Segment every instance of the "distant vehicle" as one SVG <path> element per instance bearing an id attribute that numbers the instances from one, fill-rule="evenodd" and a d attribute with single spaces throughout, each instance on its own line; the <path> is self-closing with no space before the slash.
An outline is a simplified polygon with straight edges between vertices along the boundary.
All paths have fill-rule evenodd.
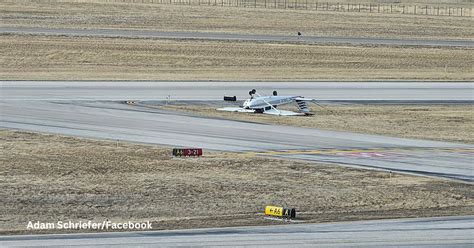
<path id="1" fill-rule="evenodd" d="M 244 100 L 243 106 L 239 107 L 226 107 L 216 109 L 219 111 L 240 112 L 249 113 L 259 113 L 282 116 L 312 115 L 308 106 L 307 102 L 313 102 L 317 100 L 305 98 L 301 96 L 278 96 L 277 91 L 273 91 L 273 96 L 262 96 L 257 93 L 255 89 L 254 90 L 249 91 L 250 99 Z M 301 112 L 296 112 L 285 110 L 281 110 L 277 109 L 277 106 L 291 103 L 295 103 L 300 111 Z"/>

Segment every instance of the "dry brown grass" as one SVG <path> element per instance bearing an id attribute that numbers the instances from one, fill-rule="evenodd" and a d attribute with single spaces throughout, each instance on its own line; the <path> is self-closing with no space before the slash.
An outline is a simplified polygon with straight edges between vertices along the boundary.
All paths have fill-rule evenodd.
<path id="1" fill-rule="evenodd" d="M 265 115 L 216 111 L 214 107 L 202 106 L 175 105 L 169 105 L 164 108 L 195 113 L 208 116 L 275 124 L 280 125 L 286 125 L 333 130 L 357 132 L 362 133 L 395 136 L 410 138 L 425 139 L 467 143 L 474 144 L 474 105 L 468 105 L 352 105 L 327 105 L 324 109 L 313 105 L 311 107 L 315 115 L 299 117 L 284 117 Z"/>
<path id="2" fill-rule="evenodd" d="M 0 39 L 1 56 L 0 61 L 0 78 L 11 80 L 91 80 L 95 79 L 148 80 L 384 80 L 388 79 L 431 80 L 472 80 L 472 49 L 433 48 L 323 46 L 297 44 L 218 42 L 138 39 L 134 40 L 116 39 L 23 36 L 2 35 Z M 300 31 L 305 35 L 395 38 L 464 39 L 471 39 L 474 31 L 472 18 L 468 18 L 332 12 L 316 12 L 301 10 L 290 11 L 286 10 L 238 8 L 128 3 L 106 3 L 94 0 L 78 3 L 69 2 L 53 3 L 46 1 L 14 1 L 0 0 L 1 26 L 68 28 L 116 28 L 170 31 L 184 31 L 290 35 Z"/>
<path id="3" fill-rule="evenodd" d="M 436 80 L 472 80 L 472 50 L 450 49 L 391 47 L 368 47 L 330 46 L 298 44 L 206 41 L 171 40 L 116 39 L 110 38 L 76 38 L 60 37 L 3 35 L 0 39 L 0 78 L 19 80 L 90 80 L 98 79 L 143 80 L 383 80 L 387 79 Z"/>
<path id="4" fill-rule="evenodd" d="M 0 174 L 0 232 L 5 234 L 35 232 L 25 231 L 28 221 L 55 222 L 59 220 L 84 221 L 152 221 L 155 229 L 276 224 L 262 218 L 263 207 L 268 204 L 283 205 L 297 208 L 299 219 L 308 222 L 316 222 L 369 219 L 473 214 L 474 203 L 472 185 L 427 178 L 395 174 L 389 177 L 388 173 L 347 168 L 337 166 L 257 157 L 228 153 L 206 153 L 203 158 L 172 158 L 169 149 L 163 147 L 89 140 L 67 137 L 1 130 L 0 135 L 1 147 Z"/>
<path id="5" fill-rule="evenodd" d="M 363 13 L 331 12 L 320 12 L 301 10 L 285 10 L 221 7 L 126 3 L 101 3 L 94 0 L 87 3 L 48 3 L 48 1 L 12 1 L 0 0 L 0 14 L 2 18 L 1 26 L 8 26 L 82 28 L 116 28 L 179 31 L 219 32 L 265 34 L 277 34 L 292 35 L 299 31 L 305 35 L 395 38 L 465 39 L 472 38 L 474 31 L 473 18 L 463 17 L 436 16 Z"/>

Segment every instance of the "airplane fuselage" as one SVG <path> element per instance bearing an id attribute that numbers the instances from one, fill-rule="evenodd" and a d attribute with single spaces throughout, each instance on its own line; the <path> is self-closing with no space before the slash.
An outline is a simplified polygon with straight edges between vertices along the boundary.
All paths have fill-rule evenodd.
<path id="1" fill-rule="evenodd" d="M 256 110 L 260 109 L 269 108 L 269 105 L 276 106 L 284 104 L 292 103 L 296 97 L 297 96 L 260 96 L 258 97 L 252 97 L 251 99 L 247 99 L 243 104 L 243 108 L 248 109 L 256 109 Z"/>
<path id="2" fill-rule="evenodd" d="M 237 108 L 235 107 L 229 107 L 219 108 L 216 110 L 223 111 L 235 112 L 248 113 L 259 113 L 282 116 L 310 115 L 312 115 L 307 105 L 307 102 L 315 101 L 314 99 L 310 99 L 299 96 L 278 96 L 276 91 L 273 91 L 273 96 L 262 96 L 257 93 L 255 89 L 248 92 L 251 98 L 244 101 L 243 106 Z M 277 109 L 277 106 L 291 103 L 295 103 L 297 106 L 300 112 L 295 112 L 287 110 L 283 110 Z"/>

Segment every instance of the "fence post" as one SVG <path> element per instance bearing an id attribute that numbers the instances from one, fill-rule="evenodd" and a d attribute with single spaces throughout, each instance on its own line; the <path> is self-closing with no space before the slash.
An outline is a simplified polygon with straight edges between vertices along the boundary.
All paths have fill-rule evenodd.
<path id="1" fill-rule="evenodd" d="M 359 2 L 358 7 L 358 12 L 362 11 L 361 10 L 361 6 Z"/>

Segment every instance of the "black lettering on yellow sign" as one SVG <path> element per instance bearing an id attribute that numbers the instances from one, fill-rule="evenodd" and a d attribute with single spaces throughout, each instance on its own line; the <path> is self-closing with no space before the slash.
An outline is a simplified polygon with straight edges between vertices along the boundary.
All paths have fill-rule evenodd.
<path id="1" fill-rule="evenodd" d="M 288 209 L 290 208 L 285 208 L 273 206 L 266 206 L 265 210 L 265 214 L 267 215 L 281 217 L 289 218 L 294 219 L 296 216 L 296 212 L 294 208 Z"/>
<path id="2" fill-rule="evenodd" d="M 265 210 L 265 214 L 268 215 L 282 217 L 283 209 L 282 207 L 270 206 L 266 206 Z"/>

